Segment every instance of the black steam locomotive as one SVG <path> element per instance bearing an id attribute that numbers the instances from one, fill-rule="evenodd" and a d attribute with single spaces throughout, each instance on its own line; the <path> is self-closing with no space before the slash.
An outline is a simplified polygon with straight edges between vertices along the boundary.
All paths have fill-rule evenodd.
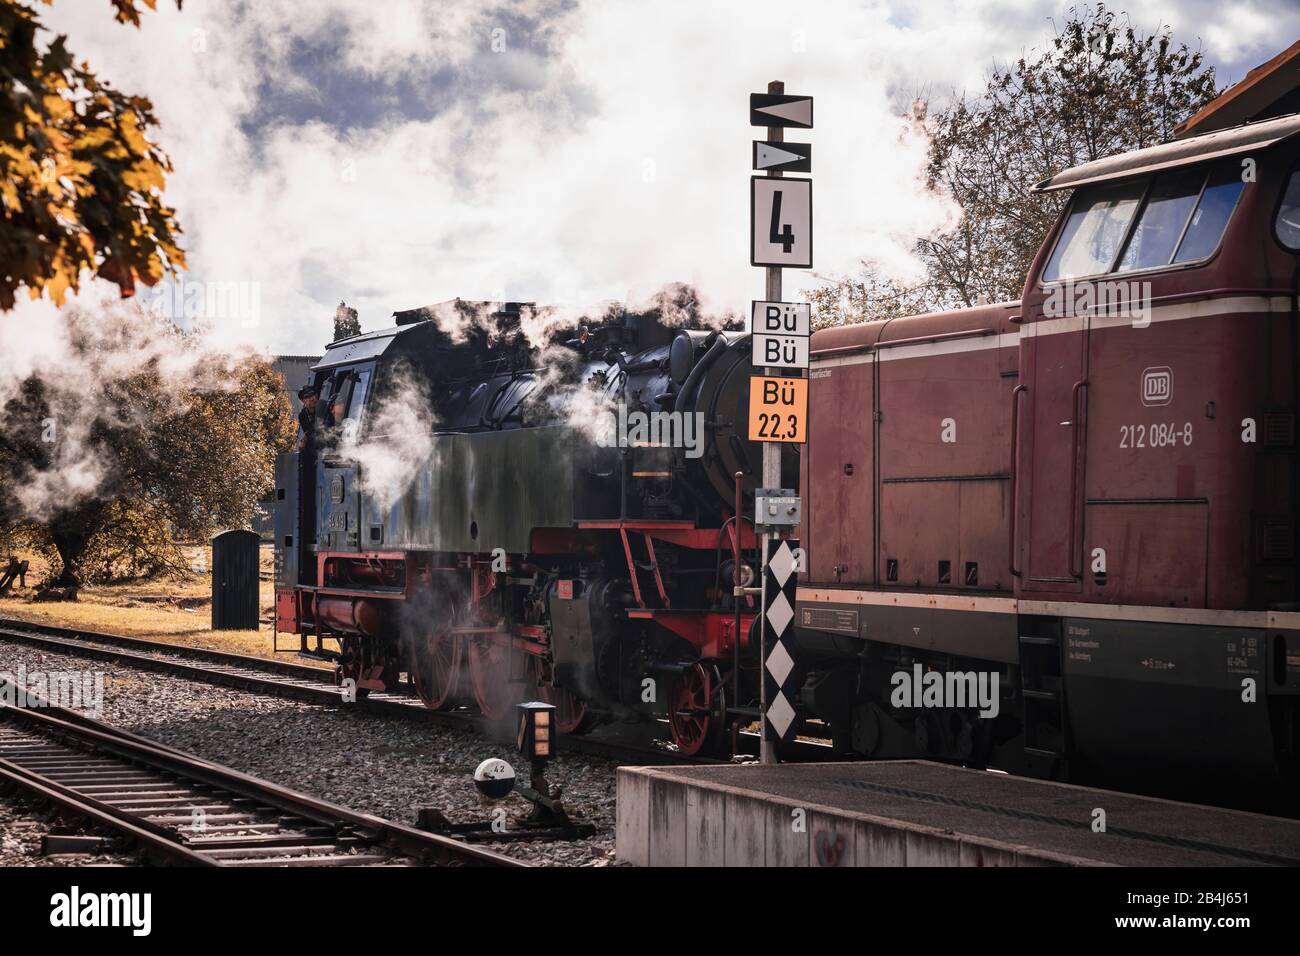
<path id="1" fill-rule="evenodd" d="M 395 689 L 406 672 L 426 705 L 437 710 L 473 704 L 489 719 L 505 719 L 518 701 L 540 697 L 555 703 L 560 732 L 579 733 L 602 721 L 668 717 L 675 743 L 690 754 L 720 746 L 729 717 L 745 714 L 757 693 L 752 598 L 733 598 L 733 580 L 752 581 L 758 555 L 749 519 L 736 520 L 736 502 L 750 498 L 757 469 L 761 450 L 746 439 L 750 338 L 738 329 L 707 330 L 693 320 L 672 328 L 657 310 L 638 315 L 616 310 L 597 320 L 530 342 L 523 327 L 537 315 L 527 303 L 495 307 L 458 303 L 396 314 L 397 327 L 336 342 L 312 371 L 325 439 L 313 450 L 282 456 L 277 473 L 276 621 L 279 630 L 301 634 L 302 650 L 336 659 L 339 679 L 353 681 L 359 693 Z M 449 334 L 448 309 L 462 321 L 463 335 Z M 793 455 L 784 468 L 793 482 L 798 466 Z"/>

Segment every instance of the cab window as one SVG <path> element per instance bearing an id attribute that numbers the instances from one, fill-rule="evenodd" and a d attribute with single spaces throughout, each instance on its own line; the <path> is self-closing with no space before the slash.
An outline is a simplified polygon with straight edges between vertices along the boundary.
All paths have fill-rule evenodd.
<path id="1" fill-rule="evenodd" d="M 1300 250 L 1300 170 L 1291 174 L 1275 223 L 1275 231 L 1278 239 L 1287 249 Z"/>
<path id="2" fill-rule="evenodd" d="M 1209 175 L 1203 192 L 1173 259 L 1174 263 L 1190 262 L 1205 258 L 1215 251 L 1244 187 L 1240 167 L 1228 164 Z"/>
<path id="3" fill-rule="evenodd" d="M 372 370 L 367 368 L 354 373 L 354 384 L 351 397 L 351 401 L 347 411 L 347 417 L 355 421 L 358 429 L 361 424 L 369 389 Z"/>
<path id="4" fill-rule="evenodd" d="M 1079 194 L 1061 236 L 1043 275 L 1046 282 L 1120 272 L 1154 269 L 1169 265 L 1200 261 L 1216 250 L 1244 186 L 1238 169 L 1230 163 L 1207 171 L 1204 167 L 1174 170 L 1121 186 L 1099 187 Z M 1123 251 L 1116 257 L 1115 253 L 1122 243 Z"/>
<path id="5" fill-rule="evenodd" d="M 341 405 L 345 410 L 351 388 L 351 379 L 347 373 L 336 371 L 328 381 L 322 398 L 317 407 L 317 415 L 320 420 L 328 424 L 335 419 L 335 408 Z"/>
<path id="6" fill-rule="evenodd" d="M 1101 274 L 1110 270 L 1144 191 L 1144 182 L 1118 184 L 1092 188 L 1076 199 L 1061 236 L 1044 272 L 1044 282 Z"/>
<path id="7" fill-rule="evenodd" d="M 1129 239 L 1116 271 L 1126 271 L 1151 268 L 1169 264 L 1191 214 L 1198 200 L 1204 180 L 1203 170 L 1184 171 L 1157 176 Z"/>

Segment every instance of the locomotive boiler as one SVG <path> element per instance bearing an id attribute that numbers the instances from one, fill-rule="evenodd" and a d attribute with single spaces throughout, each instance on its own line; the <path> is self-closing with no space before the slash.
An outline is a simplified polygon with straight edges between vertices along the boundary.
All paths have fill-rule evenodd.
<path id="1" fill-rule="evenodd" d="M 1267 794 L 1294 810 L 1300 736 L 1300 597 L 1296 412 L 1300 380 L 1300 114 L 1173 141 L 1067 170 L 1038 185 L 1038 190 L 1076 190 L 1032 264 L 1020 301 L 824 330 L 812 336 L 809 443 L 803 455 L 804 528 L 810 572 L 801 579 L 796 617 L 804 676 L 801 708 L 830 722 L 840 750 L 877 757 L 928 756 L 1058 778 L 1150 787 L 1201 800 L 1228 793 L 1238 802 Z M 894 695 L 896 674 L 998 677 L 997 716 L 981 715 L 971 701 L 920 706 Z"/>
<path id="2" fill-rule="evenodd" d="M 732 578 L 753 579 L 756 541 L 749 520 L 735 520 L 736 474 L 757 475 L 758 449 L 747 440 L 749 337 L 737 329 L 672 328 L 657 313 L 619 312 L 531 343 L 522 328 L 535 314 L 530 305 L 455 303 L 451 312 L 480 315 L 457 340 L 433 318 L 438 308 L 398 313 L 396 327 L 334 343 L 313 370 L 326 437 L 314 453 L 284 455 L 278 465 L 276 618 L 278 630 L 300 633 L 304 651 L 329 657 L 360 693 L 395 689 L 405 673 L 429 708 L 476 707 L 487 719 L 505 719 L 519 701 L 540 697 L 555 703 L 560 732 L 581 733 L 600 721 L 668 719 L 674 741 L 688 754 L 722 746 L 729 715 L 756 695 L 757 669 L 748 635 L 756 611 L 750 598 L 733 598 Z M 393 429 L 427 429 L 428 438 L 398 489 L 379 487 L 393 454 L 411 454 Z M 396 419 L 383 413 L 386 403 L 422 412 Z M 743 501 L 753 496 L 752 478 L 739 489 Z M 786 464 L 789 481 L 797 478 L 797 459 Z"/>

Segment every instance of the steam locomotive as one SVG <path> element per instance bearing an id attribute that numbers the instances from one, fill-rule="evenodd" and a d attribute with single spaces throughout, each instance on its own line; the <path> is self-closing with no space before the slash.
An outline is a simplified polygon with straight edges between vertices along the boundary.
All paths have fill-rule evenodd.
<path id="1" fill-rule="evenodd" d="M 1300 386 L 1300 115 L 1290 115 L 1182 139 L 1062 171 L 1035 188 L 1076 190 L 1033 262 L 1020 301 L 824 330 L 812 336 L 809 441 L 803 456 L 804 543 L 811 565 L 800 581 L 796 611 L 805 673 L 801 706 L 832 724 L 842 749 L 875 757 L 928 756 L 1046 776 L 1155 789 L 1187 796 L 1270 794 L 1294 812 L 1300 747 L 1300 598 L 1296 413 Z M 897 707 L 892 675 L 917 671 L 942 675 L 997 674 L 1001 697 L 997 718 L 981 718 L 974 706 Z"/>
<path id="2" fill-rule="evenodd" d="M 753 581 L 756 541 L 748 520 L 735 521 L 735 500 L 751 498 L 757 467 L 761 451 L 747 437 L 749 336 L 738 330 L 669 325 L 657 309 L 641 314 L 620 311 L 532 342 L 523 332 L 539 315 L 529 304 L 458 303 L 396 314 L 396 327 L 334 343 L 313 370 L 321 416 L 335 416 L 359 438 L 281 457 L 277 470 L 276 622 L 279 630 L 300 634 L 304 652 L 336 659 L 338 679 L 352 681 L 359 693 L 395 690 L 406 673 L 426 705 L 440 710 L 470 704 L 492 721 L 512 716 L 515 703 L 540 697 L 555 704 L 561 733 L 581 733 L 601 721 L 669 720 L 673 739 L 688 754 L 724 746 L 727 710 L 755 703 L 758 671 L 749 635 L 756 610 L 750 597 L 734 598 L 733 580 Z M 385 443 L 384 401 L 423 404 L 433 440 L 395 497 L 367 481 L 366 446 Z M 667 418 L 681 427 L 668 435 L 625 425 Z M 622 426 L 593 434 L 594 414 Z M 797 455 L 786 466 L 788 481 L 797 481 Z M 444 327 L 464 326 L 459 339 Z"/>

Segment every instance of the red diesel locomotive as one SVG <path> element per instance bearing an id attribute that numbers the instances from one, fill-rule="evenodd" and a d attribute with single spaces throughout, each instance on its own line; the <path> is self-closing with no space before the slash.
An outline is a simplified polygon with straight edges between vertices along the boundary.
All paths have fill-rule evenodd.
<path id="1" fill-rule="evenodd" d="M 1300 114 L 1197 136 L 1101 160 L 1060 173 L 1035 188 L 1076 191 L 1033 263 L 1021 301 L 823 330 L 812 337 L 809 442 L 801 461 L 807 572 L 800 581 L 797 615 L 805 712 L 831 723 L 839 749 L 877 757 L 930 756 L 1054 777 L 1212 791 L 1254 788 L 1293 800 L 1300 730 L 1300 579 L 1297 575 L 1296 419 L 1300 365 Z M 896 706 L 895 674 L 997 674 L 997 717 L 982 717 L 974 706 Z"/>

